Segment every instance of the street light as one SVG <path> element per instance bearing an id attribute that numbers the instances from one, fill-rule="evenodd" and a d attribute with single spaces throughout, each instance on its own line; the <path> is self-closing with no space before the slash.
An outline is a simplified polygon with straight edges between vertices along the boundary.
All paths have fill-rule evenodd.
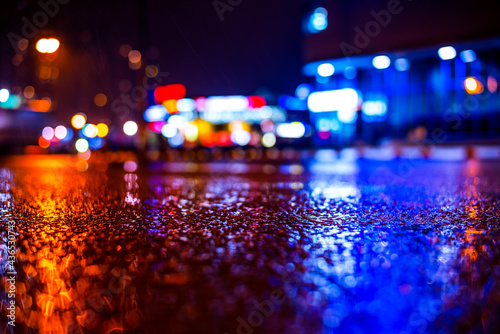
<path id="1" fill-rule="evenodd" d="M 57 39 L 53 38 L 46 39 L 44 38 L 39 40 L 36 44 L 36 49 L 41 53 L 53 53 L 59 49 L 60 43 Z"/>

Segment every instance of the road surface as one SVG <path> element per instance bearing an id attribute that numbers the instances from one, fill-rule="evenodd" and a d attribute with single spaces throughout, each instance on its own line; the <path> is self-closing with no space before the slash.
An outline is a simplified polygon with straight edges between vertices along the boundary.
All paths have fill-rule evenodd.
<path id="1" fill-rule="evenodd" d="M 500 163 L 474 160 L 447 163 L 397 160 L 390 162 L 313 162 L 303 165 L 204 164 L 203 168 L 193 164 L 161 164 L 138 166 L 134 163 L 108 165 L 103 162 L 91 164 L 87 171 L 60 164 L 38 163 L 35 157 L 23 164 L 4 162 L 0 168 L 0 192 L 3 236 L 1 269 L 5 278 L 9 269 L 7 240 L 15 241 L 15 331 L 21 333 L 318 333 L 493 333 L 500 329 L 500 260 L 499 249 Z M 2 312 L 7 314 L 9 282 L 4 281 Z M 1 316 L 0 326 L 10 332 L 9 318 Z M 8 237 L 10 225 L 16 237 Z"/>

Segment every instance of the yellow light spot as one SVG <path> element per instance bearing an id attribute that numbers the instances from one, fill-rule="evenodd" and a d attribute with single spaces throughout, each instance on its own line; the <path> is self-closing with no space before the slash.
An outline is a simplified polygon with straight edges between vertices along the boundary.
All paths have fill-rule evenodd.
<path id="1" fill-rule="evenodd" d="M 169 113 L 170 114 L 174 114 L 178 112 L 177 105 L 177 100 L 166 100 L 168 101 L 164 101 L 162 104 L 167 110 Z"/>
<path id="2" fill-rule="evenodd" d="M 105 94 L 100 93 L 96 95 L 94 99 L 94 102 L 97 106 L 102 107 L 107 104 L 107 98 Z"/>
<path id="3" fill-rule="evenodd" d="M 184 131 L 184 135 L 187 141 L 193 142 L 197 140 L 198 138 L 198 127 L 197 125 L 193 123 L 189 123 L 185 128 Z"/>
<path id="4" fill-rule="evenodd" d="M 97 124 L 98 133 L 97 134 L 98 137 L 104 137 L 108 134 L 109 130 L 108 126 L 107 125 L 103 123 L 98 123 L 100 124 Z"/>

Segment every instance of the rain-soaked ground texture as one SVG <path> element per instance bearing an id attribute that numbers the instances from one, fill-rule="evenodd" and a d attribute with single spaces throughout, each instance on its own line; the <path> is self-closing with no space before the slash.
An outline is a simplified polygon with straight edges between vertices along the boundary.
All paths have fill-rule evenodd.
<path id="1" fill-rule="evenodd" d="M 284 166 L 205 165 L 212 173 L 195 173 L 196 165 L 186 164 L 187 173 L 173 172 L 169 165 L 141 166 L 135 170 L 135 164 L 109 166 L 101 165 L 81 173 L 71 168 L 11 167 L 6 163 L 0 170 L 1 227 L 5 231 L 9 220 L 15 221 L 17 249 L 16 314 L 15 332 L 26 333 L 322 333 L 498 333 L 500 328 L 500 258 L 499 249 L 500 163 L 474 161 L 451 163 L 397 161 L 388 163 L 362 162 L 342 162 Z M 5 232 L 2 246 L 2 271 L 8 270 Z M 0 319 L 1 332 L 10 331 L 3 314 Z M 5 289 L 1 288 L 2 299 L 6 301 Z M 1 313 L 6 314 L 4 301 Z"/>

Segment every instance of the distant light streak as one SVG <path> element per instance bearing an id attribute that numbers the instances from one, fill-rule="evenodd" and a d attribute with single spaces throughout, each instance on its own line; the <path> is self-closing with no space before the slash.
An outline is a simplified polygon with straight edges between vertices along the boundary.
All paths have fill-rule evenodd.
<path id="1" fill-rule="evenodd" d="M 244 111 L 249 109 L 249 103 L 247 97 L 243 96 L 213 96 L 207 98 L 205 102 L 205 112 L 239 112 Z"/>
<path id="2" fill-rule="evenodd" d="M 307 101 L 308 107 L 311 112 L 324 112 L 346 110 L 357 110 L 359 97 L 357 91 L 351 88 L 345 88 L 343 89 L 314 92 L 310 94 Z"/>
<path id="3" fill-rule="evenodd" d="M 306 130 L 304 124 L 300 122 L 292 122 L 290 123 L 281 123 L 277 125 L 276 131 L 277 135 L 283 138 L 300 138 L 304 136 Z"/>

